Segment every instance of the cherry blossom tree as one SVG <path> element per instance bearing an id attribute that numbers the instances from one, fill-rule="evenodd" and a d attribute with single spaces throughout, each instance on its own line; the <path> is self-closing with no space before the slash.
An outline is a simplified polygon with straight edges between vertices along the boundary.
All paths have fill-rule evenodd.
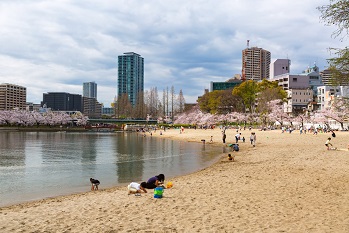
<path id="1" fill-rule="evenodd" d="M 284 108 L 281 100 L 273 100 L 268 103 L 268 107 L 270 108 L 270 112 L 268 115 L 269 120 L 272 122 L 278 122 L 282 125 L 281 126 L 285 123 L 284 122 L 289 120 L 290 119 L 287 113 L 284 112 Z"/>
<path id="2" fill-rule="evenodd" d="M 344 122 L 348 120 L 349 110 L 349 102 L 347 99 L 341 98 L 335 98 L 331 104 L 332 105 L 328 108 L 322 111 L 322 113 L 327 119 L 331 119 L 340 123 L 341 127 L 341 129 L 344 129 Z"/>

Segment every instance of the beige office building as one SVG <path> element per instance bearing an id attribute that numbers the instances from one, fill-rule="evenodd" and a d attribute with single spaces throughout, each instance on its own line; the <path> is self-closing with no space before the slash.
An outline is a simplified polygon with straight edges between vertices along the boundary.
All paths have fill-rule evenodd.
<path id="1" fill-rule="evenodd" d="M 245 80 L 254 80 L 256 81 L 264 79 L 269 79 L 270 75 L 270 73 L 271 53 L 268 51 L 261 48 L 255 47 L 250 47 L 252 48 L 247 48 L 242 51 L 242 79 Z"/>
<path id="2" fill-rule="evenodd" d="M 15 110 L 13 109 L 21 110 L 25 110 L 26 108 L 26 88 L 24 87 L 12 84 L 4 83 L 6 84 L 0 84 L 0 110 Z"/>

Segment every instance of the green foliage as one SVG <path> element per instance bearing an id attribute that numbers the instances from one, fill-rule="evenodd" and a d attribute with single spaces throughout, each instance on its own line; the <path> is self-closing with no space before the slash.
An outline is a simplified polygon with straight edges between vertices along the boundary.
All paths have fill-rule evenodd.
<path id="1" fill-rule="evenodd" d="M 337 30 L 332 34 L 335 38 L 343 33 L 345 34 L 341 40 L 348 35 L 349 23 L 349 1 L 343 0 L 330 0 L 330 4 L 328 5 L 321 6 L 317 8 L 321 13 L 320 18 L 324 21 L 326 25 L 333 25 L 337 26 Z M 347 85 L 349 80 L 349 51 L 347 46 L 343 49 L 335 48 L 330 48 L 331 52 L 333 50 L 336 57 L 328 59 L 330 67 L 329 69 L 332 75 L 331 85 Z"/>
<path id="2" fill-rule="evenodd" d="M 233 89 L 232 94 L 240 97 L 241 98 L 245 108 L 248 108 L 251 113 L 255 112 L 254 111 L 256 98 L 256 94 L 260 91 L 259 87 L 256 82 L 252 80 L 247 80 L 249 81 L 246 81 L 241 84 Z"/>
<path id="3" fill-rule="evenodd" d="M 330 4 L 318 7 L 317 8 L 321 13 L 321 14 L 320 18 L 329 26 L 335 25 L 339 28 L 332 34 L 336 37 L 343 33 L 344 31 L 347 35 L 348 34 L 349 22 L 349 1 L 343 0 L 330 0 Z"/>
<path id="4" fill-rule="evenodd" d="M 336 51 L 335 53 L 338 57 L 328 59 L 330 66 L 329 70 L 331 74 L 332 79 L 331 80 L 331 85 L 335 86 L 348 85 L 349 81 L 349 50 L 347 46 L 346 48 L 342 49 L 332 49 Z"/>

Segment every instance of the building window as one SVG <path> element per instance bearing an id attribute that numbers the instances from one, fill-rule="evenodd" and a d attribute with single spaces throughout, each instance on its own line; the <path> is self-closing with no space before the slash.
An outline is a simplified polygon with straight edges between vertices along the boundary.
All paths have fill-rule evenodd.
<path id="1" fill-rule="evenodd" d="M 293 78 L 293 82 L 297 82 L 297 78 Z"/>

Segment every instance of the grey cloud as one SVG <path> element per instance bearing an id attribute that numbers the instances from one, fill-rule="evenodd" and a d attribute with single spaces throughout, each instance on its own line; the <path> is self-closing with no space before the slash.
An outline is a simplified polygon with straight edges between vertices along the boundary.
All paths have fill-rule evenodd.
<path id="1" fill-rule="evenodd" d="M 161 90 L 173 84 L 178 92 L 182 88 L 188 102 L 195 102 L 197 96 L 203 94 L 204 88 L 209 88 L 210 81 L 224 81 L 241 71 L 241 50 L 246 47 L 246 40 L 250 39 L 250 45 L 261 47 L 270 51 L 273 58 L 290 58 L 292 62 L 291 71 L 299 72 L 315 61 L 322 70 L 326 65 L 326 58 L 330 57 L 327 47 L 343 47 L 342 43 L 330 36 L 334 28 L 324 26 L 319 19 L 320 13 L 316 10 L 317 6 L 328 4 L 329 0 L 281 0 L 222 0 L 218 1 L 208 0 L 174 0 L 170 1 L 156 0 L 143 1 L 131 0 L 109 1 L 78 0 L 54 1 L 11 1 L 0 2 L 0 43 L 7 46 L 0 46 L 0 82 L 10 82 L 28 87 L 28 101 L 41 102 L 43 92 L 66 90 L 75 93 L 82 93 L 82 83 L 88 81 L 96 81 L 98 85 L 98 100 L 108 106 L 116 94 L 117 70 L 117 56 L 125 52 L 134 51 L 145 57 L 145 88 L 156 87 Z"/>

